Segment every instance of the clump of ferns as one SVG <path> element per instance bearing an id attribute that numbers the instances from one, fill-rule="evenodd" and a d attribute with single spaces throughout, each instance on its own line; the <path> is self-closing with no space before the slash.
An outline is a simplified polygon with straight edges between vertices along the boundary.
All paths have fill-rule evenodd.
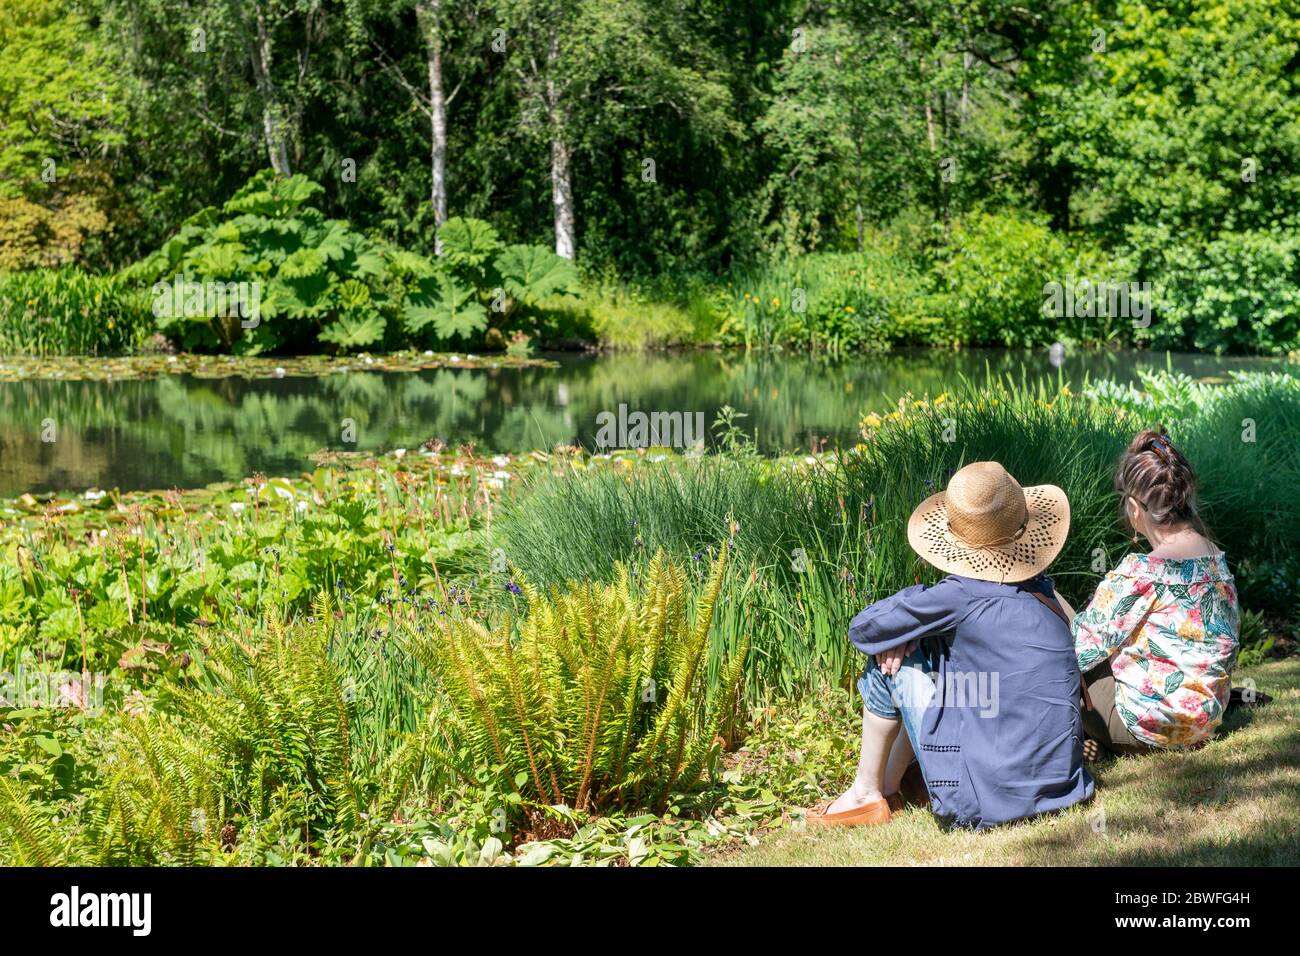
<path id="1" fill-rule="evenodd" d="M 727 657 L 710 663 L 710 627 L 726 569 L 727 551 L 723 546 L 692 609 L 686 570 L 657 553 L 634 589 L 627 565 L 618 565 L 613 583 L 572 582 L 545 595 L 521 580 L 528 610 L 521 620 L 504 619 L 492 631 L 470 616 L 449 617 L 436 635 L 410 634 L 406 645 L 441 681 L 448 711 L 440 736 L 423 741 L 427 757 L 463 780 L 472 781 L 486 767 L 494 768 L 507 791 L 514 784 L 526 806 L 562 805 L 593 813 L 615 805 L 664 811 L 672 794 L 696 785 L 719 752 L 719 734 L 735 705 L 747 644 L 742 638 Z"/>
<path id="2" fill-rule="evenodd" d="M 203 686 L 178 689 L 170 698 L 167 711 L 122 719 L 106 797 L 98 813 L 96 858 L 106 862 L 185 863 L 223 859 L 238 847 L 241 857 L 256 859 L 259 850 L 283 841 L 286 834 L 309 852 L 316 842 L 350 834 L 360 850 L 380 823 L 391 816 L 424 757 L 421 741 L 413 739 L 399 747 L 379 765 L 365 772 L 352 752 L 348 702 L 341 674 L 329 654 L 334 618 L 327 596 L 316 599 L 310 621 L 288 624 L 271 615 L 253 638 L 229 633 L 218 638 L 203 662 Z"/>

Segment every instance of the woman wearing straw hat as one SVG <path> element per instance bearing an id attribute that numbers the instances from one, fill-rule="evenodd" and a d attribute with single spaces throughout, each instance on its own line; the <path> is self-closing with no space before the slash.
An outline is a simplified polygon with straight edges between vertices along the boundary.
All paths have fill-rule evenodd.
<path id="1" fill-rule="evenodd" d="M 1024 488 L 997 462 L 976 462 L 957 471 L 944 491 L 921 502 L 907 526 L 909 544 L 923 559 L 949 575 L 936 584 L 911 586 L 866 608 L 852 620 L 848 639 L 871 658 L 857 686 L 864 700 L 862 750 L 853 786 L 830 804 L 810 811 L 807 822 L 814 826 L 882 825 L 902 810 L 915 755 L 935 816 L 950 826 L 983 828 L 1067 807 L 1093 796 L 1094 783 L 1083 767 L 1079 674 L 1069 628 L 1045 571 L 1064 545 L 1069 527 L 1069 503 L 1063 490 L 1050 484 Z M 917 780 L 907 795 L 913 803 L 925 800 Z"/>

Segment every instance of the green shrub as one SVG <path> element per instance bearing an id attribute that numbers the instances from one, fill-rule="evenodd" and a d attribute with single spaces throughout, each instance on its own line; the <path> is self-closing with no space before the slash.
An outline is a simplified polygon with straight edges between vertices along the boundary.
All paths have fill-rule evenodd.
<path id="1" fill-rule="evenodd" d="M 193 216 L 159 250 L 122 272 L 124 280 L 150 286 L 160 311 L 158 328 L 188 350 L 217 350 L 251 354 L 279 351 L 317 352 L 322 345 L 340 351 L 415 343 L 426 345 L 459 340 L 471 345 L 485 342 L 491 313 L 495 331 L 533 331 L 542 300 L 574 291 L 577 279 L 572 265 L 542 246 L 504 245 L 490 225 L 479 220 L 452 218 L 441 229 L 442 256 L 436 260 L 373 241 L 307 204 L 323 188 L 300 174 L 281 179 L 263 169 L 218 210 L 208 208 Z M 241 300 L 237 308 L 224 296 L 195 297 L 194 307 L 177 279 L 215 289 L 246 283 L 252 302 Z"/>
<path id="2" fill-rule="evenodd" d="M 719 331 L 725 344 L 742 344 L 748 348 L 789 347 L 836 352 L 886 348 L 897 342 L 930 341 L 934 323 L 923 316 L 923 279 L 910 262 L 882 241 L 882 246 L 857 254 L 816 254 L 778 262 L 759 269 L 733 270 L 725 292 L 719 293 L 718 309 L 724 317 Z"/>
<path id="3" fill-rule="evenodd" d="M 950 341 L 971 345 L 1030 346 L 1049 344 L 1059 340 L 1106 341 L 1118 336 L 1131 326 L 1130 318 L 1081 318 L 1045 315 L 1045 286 L 1053 281 L 1062 285 L 1086 278 L 1094 283 L 1129 281 L 1120 266 L 1086 250 L 1071 248 L 1062 237 L 1040 221 L 1009 214 L 974 214 L 954 224 L 950 237 L 933 268 L 935 295 L 933 309 L 945 318 L 944 335 Z"/>
<path id="4" fill-rule="evenodd" d="M 104 787 L 96 793 L 95 823 L 87 836 L 100 863 L 191 863 L 217 860 L 229 852 L 247 863 L 285 849 L 306 854 L 340 832 L 362 844 L 370 821 L 386 819 L 412 779 L 421 754 L 419 741 L 391 750 L 387 759 L 372 766 L 352 752 L 352 694 L 343 672 L 330 658 L 330 644 L 339 638 L 329 602 L 318 599 L 312 619 L 285 625 L 272 616 L 247 636 L 219 633 L 204 660 L 198 686 L 171 689 L 165 707 L 139 717 L 119 714 Z"/>
<path id="5" fill-rule="evenodd" d="M 1227 234 L 1202 246 L 1173 243 L 1161 247 L 1153 278 L 1157 314 L 1149 328 L 1137 330 L 1135 338 L 1161 348 L 1189 348 L 1218 352 L 1284 352 L 1300 347 L 1300 236 L 1283 232 L 1253 231 Z"/>

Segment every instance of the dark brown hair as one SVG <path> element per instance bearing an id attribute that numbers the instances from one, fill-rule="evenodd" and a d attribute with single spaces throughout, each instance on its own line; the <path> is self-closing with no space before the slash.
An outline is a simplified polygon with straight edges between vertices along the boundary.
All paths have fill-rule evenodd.
<path id="1" fill-rule="evenodd" d="M 1120 510 L 1125 526 L 1129 526 L 1125 498 L 1132 497 L 1147 514 L 1152 524 L 1158 528 L 1186 524 L 1205 537 L 1211 537 L 1197 509 L 1195 476 L 1189 461 L 1172 443 L 1161 425 L 1156 430 L 1148 429 L 1137 434 L 1119 460 L 1115 476 L 1115 489 L 1121 495 Z"/>

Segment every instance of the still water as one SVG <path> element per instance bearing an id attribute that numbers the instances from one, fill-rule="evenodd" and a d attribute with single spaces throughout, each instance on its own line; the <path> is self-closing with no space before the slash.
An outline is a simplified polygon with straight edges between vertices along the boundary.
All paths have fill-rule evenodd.
<path id="1" fill-rule="evenodd" d="M 1063 380 L 1077 388 L 1086 376 L 1132 380 L 1137 367 L 1165 367 L 1165 354 L 1118 353 L 1068 355 L 1058 370 L 1044 352 L 973 351 L 911 352 L 829 361 L 809 357 L 708 352 L 598 356 L 555 355 L 556 368 L 450 369 L 403 373 L 344 373 L 315 378 L 203 379 L 178 375 L 139 381 L 29 381 L 0 383 L 0 495 L 96 488 L 147 489 L 195 487 L 253 474 L 295 474 L 311 467 L 305 456 L 322 449 L 372 451 L 415 447 L 431 437 L 496 453 L 548 448 L 562 442 L 594 446 L 602 412 L 677 412 L 712 423 L 721 407 L 728 404 L 748 416 L 740 421 L 767 453 L 854 442 L 863 413 L 888 409 L 902 392 L 938 394 L 964 375 L 981 381 L 987 372 Z M 1230 370 L 1276 366 L 1275 360 L 1173 355 L 1172 366 L 1196 378 L 1224 376 Z M 55 441 L 42 441 L 42 422 L 56 422 Z M 354 445 L 342 440 L 350 419 Z"/>

